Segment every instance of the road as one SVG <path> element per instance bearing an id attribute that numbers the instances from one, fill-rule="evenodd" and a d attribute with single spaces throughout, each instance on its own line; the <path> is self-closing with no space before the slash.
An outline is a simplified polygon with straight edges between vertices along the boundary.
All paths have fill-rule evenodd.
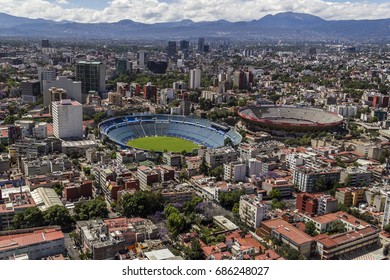
<path id="1" fill-rule="evenodd" d="M 69 233 L 64 233 L 65 241 L 65 245 L 66 249 L 68 252 L 70 258 L 74 260 L 80 260 L 79 256 L 79 252 L 77 248 L 75 249 L 73 248 L 75 245 L 73 241 L 69 235 Z"/>

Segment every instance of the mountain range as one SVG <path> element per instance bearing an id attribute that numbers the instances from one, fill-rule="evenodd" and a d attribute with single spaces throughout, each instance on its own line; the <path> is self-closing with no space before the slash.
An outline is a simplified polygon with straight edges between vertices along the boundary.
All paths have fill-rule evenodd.
<path id="1" fill-rule="evenodd" d="M 264 39 L 275 40 L 292 40 L 313 41 L 336 40 L 373 41 L 390 42 L 390 19 L 366 20 L 325 20 L 314 15 L 299 13 L 287 12 L 274 15 L 268 15 L 258 20 L 234 22 L 224 20 L 195 22 L 188 20 L 181 21 L 149 24 L 141 23 L 130 20 L 125 20 L 109 23 L 83 23 L 64 21 L 59 22 L 42 19 L 32 19 L 21 17 L 17 17 L 0 12 L 0 36 L 25 37 L 64 38 L 83 39 L 121 39 L 136 40 L 143 39 L 147 40 L 192 39 L 199 37 L 232 39 L 239 40 L 260 40 Z"/>

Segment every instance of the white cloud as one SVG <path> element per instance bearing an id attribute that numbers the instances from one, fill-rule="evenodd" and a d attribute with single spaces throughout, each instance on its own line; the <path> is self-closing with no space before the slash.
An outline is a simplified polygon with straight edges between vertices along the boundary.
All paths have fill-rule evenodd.
<path id="1" fill-rule="evenodd" d="M 194 21 L 225 19 L 231 21 L 249 20 L 258 19 L 268 14 L 290 11 L 313 14 L 329 20 L 338 19 L 368 19 L 387 18 L 390 14 L 390 3 L 348 2 L 327 2 L 323 0 L 223 0 L 177 0 L 167 3 L 162 0 L 113 0 L 107 3 L 107 7 L 102 10 L 98 10 L 83 8 L 73 8 L 69 6 L 62 6 L 62 4 L 69 4 L 69 0 L 57 0 L 53 3 L 45 0 L 0 0 L 0 11 L 14 15 L 35 18 L 43 18 L 55 20 L 69 20 L 87 22 L 113 22 L 125 19 L 148 23 L 170 21 L 176 21 L 184 19 L 190 19 Z"/>

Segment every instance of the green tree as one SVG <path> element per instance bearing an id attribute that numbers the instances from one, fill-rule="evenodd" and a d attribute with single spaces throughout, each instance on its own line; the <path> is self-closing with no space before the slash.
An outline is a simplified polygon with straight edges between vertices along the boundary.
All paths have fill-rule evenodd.
<path id="1" fill-rule="evenodd" d="M 158 211 L 164 210 L 164 199 L 160 193 L 155 193 L 148 191 L 138 191 L 133 194 L 125 194 L 119 202 L 119 209 L 121 214 L 127 217 L 142 217 L 144 218 L 149 215 L 153 214 Z"/>
<path id="2" fill-rule="evenodd" d="M 63 227 L 70 227 L 73 223 L 74 221 L 71 216 L 68 209 L 66 207 L 58 205 L 54 205 L 48 209 L 44 212 L 44 218 L 45 220 L 50 221 L 50 225 L 57 225 Z"/>
<path id="3" fill-rule="evenodd" d="M 278 199 L 278 201 L 281 197 L 281 193 L 279 189 L 278 188 L 274 188 L 269 192 L 268 196 L 272 198 L 273 199 Z"/>
<path id="4" fill-rule="evenodd" d="M 13 115 L 9 115 L 5 117 L 3 121 L 3 124 L 7 125 L 11 125 L 14 124 L 14 123 L 16 119 L 17 118 Z"/>
<path id="5" fill-rule="evenodd" d="M 332 223 L 331 231 L 330 229 L 329 233 L 333 234 L 342 233 L 347 231 L 345 224 L 342 221 L 338 220 Z"/>
<path id="6" fill-rule="evenodd" d="M 235 214 L 239 214 L 239 203 L 235 203 L 232 209 L 232 213 Z"/>
<path id="7" fill-rule="evenodd" d="M 317 235 L 315 223 L 313 221 L 309 221 L 305 223 L 305 228 L 304 232 L 311 236 L 313 236 Z"/>
<path id="8" fill-rule="evenodd" d="M 202 161 L 200 165 L 200 172 L 205 175 L 208 175 L 209 171 L 209 168 L 206 162 L 205 157 L 204 158 L 203 156 Z"/>
<path id="9" fill-rule="evenodd" d="M 164 212 L 166 216 L 167 217 L 168 217 L 174 213 L 179 214 L 180 214 L 180 211 L 175 207 L 171 204 L 169 204 L 164 208 Z"/>
<path id="10" fill-rule="evenodd" d="M 184 213 L 188 215 L 189 214 L 194 212 L 197 205 L 203 201 L 202 197 L 196 196 L 190 201 L 188 201 L 184 203 L 183 208 Z"/>
<path id="11" fill-rule="evenodd" d="M 383 229 L 385 232 L 390 233 L 390 224 L 388 224 L 384 226 Z"/>
<path id="12" fill-rule="evenodd" d="M 62 197 L 62 195 L 64 187 L 60 184 L 57 184 L 53 186 L 53 188 L 58 196 Z"/>
<path id="13" fill-rule="evenodd" d="M 231 141 L 230 137 L 226 137 L 224 140 L 224 146 L 233 146 L 234 145 L 232 139 Z"/>
<path id="14" fill-rule="evenodd" d="M 107 206 L 104 200 L 105 199 L 97 198 L 92 200 L 91 200 L 77 204 L 75 208 L 75 219 L 78 220 L 86 220 L 100 218 L 107 218 L 108 216 L 109 210 L 108 212 Z"/>
<path id="15" fill-rule="evenodd" d="M 222 180 L 224 172 L 224 167 L 225 166 L 222 165 L 218 166 L 211 170 L 210 174 L 211 176 L 216 177 L 217 182 L 218 181 Z"/>
<path id="16" fill-rule="evenodd" d="M 232 209 L 236 203 L 239 203 L 240 199 L 241 196 L 245 194 L 245 191 L 241 189 L 238 189 L 230 191 L 226 192 L 220 192 L 218 196 L 218 199 L 221 205 L 229 209 Z"/>
<path id="17" fill-rule="evenodd" d="M 43 225 L 44 223 L 44 217 L 42 212 L 36 207 L 30 207 L 28 208 L 22 212 L 16 213 L 13 219 L 13 224 L 16 229 L 22 228 L 39 227 Z"/>
<path id="18" fill-rule="evenodd" d="M 167 218 L 167 226 L 172 235 L 175 237 L 183 231 L 185 226 L 185 221 L 182 216 L 178 213 L 176 212 L 172 212 Z"/>
<path id="19" fill-rule="evenodd" d="M 185 252 L 186 255 L 186 259 L 191 260 L 200 260 L 204 259 L 203 256 L 203 250 L 202 250 L 200 242 L 197 240 L 195 239 L 191 241 L 191 247 L 186 247 Z"/>

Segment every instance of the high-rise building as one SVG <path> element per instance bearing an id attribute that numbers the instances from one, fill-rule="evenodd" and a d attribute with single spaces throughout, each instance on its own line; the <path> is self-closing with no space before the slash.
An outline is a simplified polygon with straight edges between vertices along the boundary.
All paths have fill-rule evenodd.
<path id="1" fill-rule="evenodd" d="M 39 80 L 31 80 L 27 81 L 22 81 L 21 84 L 21 94 L 22 100 L 23 102 L 32 103 L 37 102 L 39 96 L 41 92 L 40 84 Z"/>
<path id="2" fill-rule="evenodd" d="M 51 46 L 49 40 L 45 39 L 41 41 L 41 47 L 44 48 L 50 48 Z"/>
<path id="3" fill-rule="evenodd" d="M 204 38 L 199 38 L 198 41 L 198 53 L 202 53 L 204 52 L 205 40 Z"/>
<path id="4" fill-rule="evenodd" d="M 168 44 L 166 51 L 167 51 L 167 55 L 170 57 L 174 57 L 176 54 L 176 50 L 177 52 L 176 47 L 177 49 L 176 42 L 174 41 L 169 41 Z"/>
<path id="5" fill-rule="evenodd" d="M 63 139 L 64 138 L 74 138 L 83 139 L 83 113 L 82 106 L 79 102 L 68 99 L 65 99 L 60 101 L 54 101 L 52 104 L 53 126 L 53 133 L 55 137 Z"/>
<path id="6" fill-rule="evenodd" d="M 234 72 L 234 86 L 236 86 L 239 90 L 244 89 L 249 89 L 250 87 L 253 83 L 253 75 L 251 71 L 246 70 L 246 71 L 239 70 Z"/>
<path id="7" fill-rule="evenodd" d="M 390 222 L 390 192 L 387 192 L 387 197 L 385 205 L 383 217 L 382 226 L 388 225 Z"/>
<path id="8" fill-rule="evenodd" d="M 57 74 L 55 69 L 46 69 L 41 67 L 39 68 L 38 69 L 38 80 L 40 81 L 41 91 L 42 93 L 43 91 L 43 81 L 52 81 L 56 79 L 56 74 Z"/>
<path id="9" fill-rule="evenodd" d="M 137 63 L 138 67 L 144 68 L 147 61 L 147 53 L 143 50 L 139 50 L 137 54 Z"/>
<path id="10" fill-rule="evenodd" d="M 123 75 L 124 75 L 128 73 L 127 68 L 127 61 L 124 59 L 117 59 L 116 62 L 116 69 L 118 73 L 118 74 Z"/>
<path id="11" fill-rule="evenodd" d="M 189 49 L 189 41 L 185 40 L 181 40 L 180 43 L 180 50 L 183 51 L 188 51 Z"/>
<path id="12" fill-rule="evenodd" d="M 75 100 L 81 103 L 85 103 L 83 102 L 82 89 L 82 83 L 79 81 L 74 81 L 64 76 L 59 76 L 54 80 L 50 81 L 46 80 L 43 81 L 43 97 L 44 105 L 47 106 L 51 106 L 51 102 L 54 101 L 49 98 L 49 92 L 50 88 L 60 88 L 66 91 L 67 93 L 67 98 Z"/>
<path id="13" fill-rule="evenodd" d="M 149 83 L 146 84 L 148 85 L 144 85 L 144 91 L 143 95 L 145 99 L 152 100 L 156 101 L 157 95 L 157 87 L 149 82 Z"/>
<path id="14" fill-rule="evenodd" d="M 192 89 L 196 89 L 200 88 L 201 82 L 201 70 L 199 69 L 192 69 L 194 70 L 190 70 L 190 75 L 189 88 Z"/>
<path id="15" fill-rule="evenodd" d="M 105 81 L 106 67 L 104 63 L 95 61 L 79 61 L 76 65 L 76 80 L 82 82 L 82 93 L 87 94 L 91 91 L 98 91 L 101 95 L 105 90 L 105 85 L 106 87 Z"/>

